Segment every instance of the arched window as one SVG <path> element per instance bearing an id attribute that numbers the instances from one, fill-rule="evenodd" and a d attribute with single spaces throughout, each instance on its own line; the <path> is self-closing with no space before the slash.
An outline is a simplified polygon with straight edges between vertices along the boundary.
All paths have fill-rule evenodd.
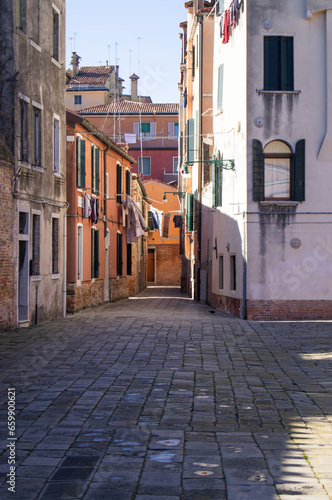
<path id="1" fill-rule="evenodd" d="M 289 146 L 283 142 L 278 140 L 268 143 L 263 150 L 264 154 L 264 173 L 265 195 L 265 199 L 282 199 L 289 200 L 291 197 L 291 168 L 292 152 Z"/>

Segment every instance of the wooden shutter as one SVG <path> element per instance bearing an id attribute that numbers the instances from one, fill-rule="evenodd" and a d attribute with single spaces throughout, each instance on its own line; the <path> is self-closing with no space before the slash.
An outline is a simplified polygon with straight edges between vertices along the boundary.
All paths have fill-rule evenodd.
<path id="1" fill-rule="evenodd" d="M 132 244 L 128 243 L 130 244 L 127 244 L 127 275 L 129 275 L 129 277 L 132 273 Z"/>
<path id="2" fill-rule="evenodd" d="M 253 142 L 253 201 L 260 201 L 264 200 L 264 156 L 263 152 L 262 143 L 258 140 L 254 139 Z"/>
<path id="3" fill-rule="evenodd" d="M 187 217 L 187 231 L 189 232 L 193 231 L 193 219 L 194 199 L 194 195 L 192 194 L 188 194 L 188 198 Z"/>
<path id="4" fill-rule="evenodd" d="M 217 103 L 218 109 L 222 110 L 223 108 L 223 90 L 224 70 L 224 64 L 221 64 L 219 67 L 218 82 L 218 105 Z"/>
<path id="5" fill-rule="evenodd" d="M 131 191 L 132 175 L 130 171 L 128 170 L 126 170 L 126 195 L 127 193 L 130 197 L 131 195 Z"/>
<path id="6" fill-rule="evenodd" d="M 117 274 L 118 276 L 122 276 L 122 235 L 121 233 L 117 233 Z"/>
<path id="7" fill-rule="evenodd" d="M 121 203 L 122 185 L 122 168 L 120 164 L 117 164 L 117 202 L 120 203 Z"/>
<path id="8" fill-rule="evenodd" d="M 98 148 L 94 148 L 94 175 L 95 181 L 94 190 L 98 195 L 99 193 L 99 185 L 100 181 L 99 170 L 99 150 Z"/>
<path id="9" fill-rule="evenodd" d="M 188 162 L 190 163 L 194 162 L 195 152 L 194 146 L 195 148 L 194 134 L 195 120 L 190 118 L 187 122 L 187 154 Z"/>
<path id="10" fill-rule="evenodd" d="M 264 39 L 264 90 L 280 90 L 279 77 L 279 36 L 265 36 Z"/>
<path id="11" fill-rule="evenodd" d="M 94 233 L 95 252 L 94 267 L 94 277 L 97 278 L 99 277 L 99 230 L 95 230 Z"/>
<path id="12" fill-rule="evenodd" d="M 58 268 L 59 248 L 59 219 L 57 218 L 52 218 L 52 274 L 58 274 Z"/>
<path id="13" fill-rule="evenodd" d="M 79 137 L 77 137 L 77 187 L 81 188 L 85 188 L 85 141 L 83 140 Z"/>
<path id="14" fill-rule="evenodd" d="M 296 143 L 295 154 L 293 165 L 292 174 L 292 199 L 295 201 L 305 201 L 305 139 L 301 139 Z"/>
<path id="15" fill-rule="evenodd" d="M 216 207 L 217 206 L 216 195 L 216 165 L 214 159 L 215 161 L 215 156 L 213 153 L 212 158 L 212 207 Z"/>
<path id="16" fill-rule="evenodd" d="M 293 37 L 280 37 L 280 90 L 290 91 L 294 91 L 294 58 L 293 41 Z"/>

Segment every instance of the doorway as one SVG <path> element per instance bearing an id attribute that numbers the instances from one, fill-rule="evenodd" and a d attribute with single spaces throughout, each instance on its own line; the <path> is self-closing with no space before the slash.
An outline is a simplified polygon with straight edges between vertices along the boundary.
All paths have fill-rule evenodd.
<path id="1" fill-rule="evenodd" d="M 29 321 L 29 214 L 26 212 L 19 212 L 18 256 L 18 318 L 19 322 Z"/>
<path id="2" fill-rule="evenodd" d="M 148 249 L 147 269 L 147 282 L 155 282 L 155 249 Z"/>

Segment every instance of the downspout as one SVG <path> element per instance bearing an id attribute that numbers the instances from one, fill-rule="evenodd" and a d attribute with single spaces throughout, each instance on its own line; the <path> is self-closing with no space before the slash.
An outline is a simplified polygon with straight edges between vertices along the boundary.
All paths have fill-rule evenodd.
<path id="1" fill-rule="evenodd" d="M 247 319 L 247 303 L 246 305 L 247 297 L 247 245 L 246 216 L 246 212 L 243 212 L 243 300 L 242 311 L 243 319 Z"/>
<path id="2" fill-rule="evenodd" d="M 107 166 L 107 160 L 106 162 L 107 156 L 107 152 L 108 152 L 110 148 L 109 144 L 106 149 L 104 151 L 104 217 L 104 238 L 106 238 L 107 234 L 107 196 L 106 192 L 107 192 L 106 188 L 107 178 L 106 174 Z"/>
<path id="3" fill-rule="evenodd" d="M 66 206 L 64 215 L 63 216 L 63 276 L 62 299 L 62 315 L 64 319 L 66 316 L 66 298 L 67 292 L 66 288 L 67 282 L 67 246 L 66 248 L 67 242 L 67 211 L 69 207 L 69 203 L 66 202 Z"/>
<path id="4" fill-rule="evenodd" d="M 200 285 L 201 259 L 202 237 L 202 232 L 201 228 L 202 222 L 202 163 L 198 163 L 198 198 L 199 210 L 197 234 L 198 238 L 197 261 L 197 301 L 200 302 Z M 199 61 L 199 106 L 198 113 L 199 117 L 198 136 L 198 158 L 200 162 L 202 159 L 202 98 L 203 100 L 202 91 L 203 69 L 203 20 L 200 16 L 199 25 L 200 46 Z"/>

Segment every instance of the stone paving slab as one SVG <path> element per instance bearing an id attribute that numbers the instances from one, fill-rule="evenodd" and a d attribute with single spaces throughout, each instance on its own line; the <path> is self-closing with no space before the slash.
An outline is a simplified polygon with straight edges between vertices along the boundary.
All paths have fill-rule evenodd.
<path id="1" fill-rule="evenodd" d="M 15 495 L 25 500 L 62 499 L 109 500 L 273 500 L 332 498 L 332 322 L 249 322 L 225 316 L 191 300 L 177 289 L 150 287 L 137 297 L 85 311 L 65 318 L 24 329 L 0 334 L 1 393 L 0 408 L 0 499 L 14 498 L 7 482 L 11 455 L 15 464 Z M 11 437 L 7 428 L 8 388 L 15 388 L 15 434 Z"/>

